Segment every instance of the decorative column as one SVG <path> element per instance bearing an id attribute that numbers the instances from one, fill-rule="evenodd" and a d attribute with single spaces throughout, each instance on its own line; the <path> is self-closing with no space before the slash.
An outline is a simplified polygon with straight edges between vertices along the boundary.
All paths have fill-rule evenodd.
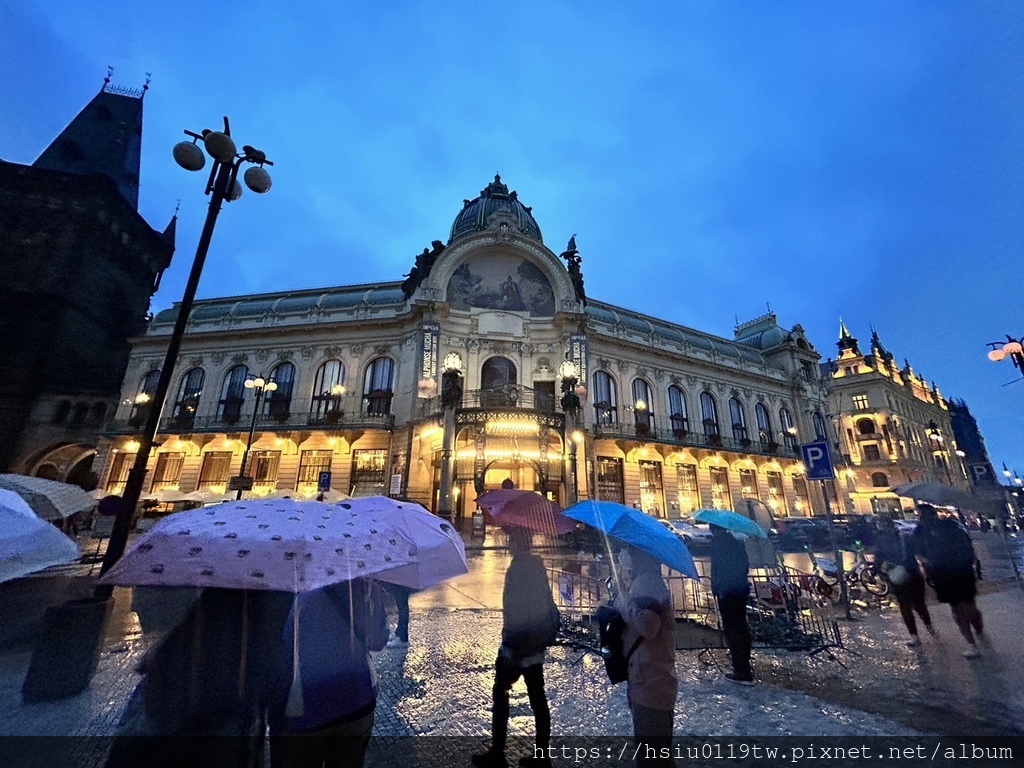
<path id="1" fill-rule="evenodd" d="M 443 368 L 441 394 L 441 402 L 443 410 L 443 425 L 440 494 L 438 516 L 450 522 L 453 518 L 452 494 L 454 473 L 454 452 L 456 432 L 455 423 L 455 410 L 461 404 L 463 392 L 462 377 L 462 359 L 458 353 L 452 352 L 446 355 L 443 362 Z"/>
<path id="2" fill-rule="evenodd" d="M 561 378 L 561 385 L 562 397 L 560 401 L 564 417 L 564 426 L 563 443 L 565 448 L 568 467 L 565 482 L 567 501 L 567 505 L 575 504 L 578 500 L 578 484 L 577 443 L 575 438 L 578 427 L 577 423 L 581 405 L 580 396 L 575 392 L 579 379 L 579 372 L 575 363 L 568 359 L 568 355 L 566 360 L 561 364 L 558 371 Z"/>

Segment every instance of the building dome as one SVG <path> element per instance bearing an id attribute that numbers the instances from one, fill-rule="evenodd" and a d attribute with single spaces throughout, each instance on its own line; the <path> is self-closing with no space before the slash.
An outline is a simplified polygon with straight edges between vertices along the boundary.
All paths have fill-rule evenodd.
<path id="1" fill-rule="evenodd" d="M 510 216 L 512 225 L 521 233 L 543 243 L 539 227 L 532 215 L 531 208 L 524 206 L 519 200 L 515 191 L 509 192 L 508 186 L 501 182 L 500 176 L 496 174 L 493 182 L 487 185 L 476 199 L 464 201 L 464 207 L 455 220 L 452 226 L 448 244 L 466 235 L 487 229 L 489 219 L 496 213 L 505 212 Z"/>

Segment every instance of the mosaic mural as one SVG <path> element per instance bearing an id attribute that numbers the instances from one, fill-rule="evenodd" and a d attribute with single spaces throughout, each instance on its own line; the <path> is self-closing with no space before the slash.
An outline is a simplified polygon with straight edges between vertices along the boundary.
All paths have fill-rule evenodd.
<path id="1" fill-rule="evenodd" d="M 447 300 L 452 309 L 466 311 L 472 307 L 497 310 L 526 311 L 535 316 L 550 317 L 555 314 L 554 292 L 548 280 L 539 267 L 521 257 L 508 254 L 497 254 L 472 262 L 463 263 L 453 274 L 447 287 Z"/>

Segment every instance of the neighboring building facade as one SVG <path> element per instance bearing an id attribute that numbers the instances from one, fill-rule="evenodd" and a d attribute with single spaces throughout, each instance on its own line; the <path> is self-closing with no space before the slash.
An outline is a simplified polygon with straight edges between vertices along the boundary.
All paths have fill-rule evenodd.
<path id="1" fill-rule="evenodd" d="M 822 511 L 821 491 L 806 482 L 797 443 L 826 435 L 827 396 L 817 354 L 799 325 L 785 331 L 772 313 L 737 327 L 734 340 L 720 338 L 587 298 L 574 237 L 561 257 L 546 246 L 532 212 L 496 177 L 476 199 L 465 201 L 445 245 L 438 241 L 420 255 L 405 281 L 196 301 L 160 426 L 145 490 L 223 493 L 240 468 L 251 426 L 256 425 L 247 464 L 256 496 L 282 489 L 311 497 L 325 471 L 334 489 L 355 495 L 386 494 L 411 497 L 436 511 L 443 502 L 444 465 L 452 469 L 452 509 L 459 518 L 472 513 L 475 496 L 509 478 L 520 488 L 541 490 L 562 503 L 586 497 L 621 501 L 662 517 L 682 517 L 701 507 L 733 508 L 749 497 L 784 515 Z M 134 345 L 116 419 L 101 443 L 104 487 L 113 494 L 123 490 L 177 307 L 159 314 Z M 278 384 L 254 414 L 254 398 L 244 381 L 261 374 Z M 461 390 L 442 387 L 445 364 L 462 367 Z M 447 419 L 442 399 L 456 398 Z"/>
<path id="2" fill-rule="evenodd" d="M 6 372 L 0 380 L 0 472 L 17 472 L 88 484 L 98 435 L 117 406 L 130 349 L 129 338 L 143 332 L 150 299 L 174 251 L 174 219 L 163 233 L 149 226 L 137 212 L 144 88 L 136 92 L 112 87 L 108 77 L 103 88 L 31 166 L 0 161 L 0 345 Z"/>
<path id="3" fill-rule="evenodd" d="M 966 489 L 970 486 L 954 432 L 950 407 L 934 384 L 929 385 L 906 363 L 901 370 L 873 330 L 869 354 L 862 353 L 857 339 L 851 335 L 845 324 L 841 323 L 838 359 L 821 366 L 830 378 L 828 383 L 835 436 L 837 471 L 849 513 L 868 514 L 901 510 L 901 501 L 892 490 L 897 486 L 910 482 L 937 481 Z"/>

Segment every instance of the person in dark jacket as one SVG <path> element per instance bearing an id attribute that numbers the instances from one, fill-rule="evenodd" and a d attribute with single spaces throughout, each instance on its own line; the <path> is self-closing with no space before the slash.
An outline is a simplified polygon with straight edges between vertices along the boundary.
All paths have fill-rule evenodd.
<path id="1" fill-rule="evenodd" d="M 915 555 L 914 539 L 913 535 L 903 536 L 896 527 L 892 515 L 882 515 L 879 520 L 879 528 L 874 544 L 875 567 L 887 576 L 898 604 L 901 615 L 910 636 L 907 645 L 913 647 L 921 644 L 915 617 L 915 612 L 920 616 L 930 634 L 935 634 L 925 599 L 925 582 Z"/>
<path id="2" fill-rule="evenodd" d="M 388 641 L 387 648 L 407 648 L 409 643 L 410 608 L 409 602 L 412 589 L 401 585 L 386 583 L 384 587 L 394 600 L 397 608 L 397 625 L 394 633 Z"/>
<path id="3" fill-rule="evenodd" d="M 512 560 L 506 573 L 503 594 L 503 615 L 502 642 L 495 664 L 495 677 L 492 692 L 492 744 L 489 750 L 472 756 L 472 763 L 479 768 L 504 768 L 507 764 L 505 753 L 510 709 L 509 690 L 522 677 L 526 685 L 530 705 L 534 713 L 536 728 L 536 748 L 533 754 L 520 760 L 521 766 L 551 766 L 548 752 L 551 730 L 551 717 L 544 687 L 543 666 L 546 648 L 550 639 L 548 629 L 553 616 L 558 616 L 544 564 L 530 552 L 531 534 L 522 528 L 511 528 L 508 533 Z"/>
<path id="4" fill-rule="evenodd" d="M 968 533 L 955 519 L 939 519 L 936 508 L 923 503 L 918 508 L 920 515 L 920 522 L 914 537 L 915 550 L 923 560 L 928 581 L 934 587 L 938 601 L 950 604 L 953 617 L 968 645 L 962 654 L 966 658 L 977 658 L 980 654 L 973 634 L 983 635 L 983 618 L 975 603 L 977 590 L 974 564 L 977 559 Z"/>
<path id="5" fill-rule="evenodd" d="M 751 665 L 751 639 L 746 613 L 747 601 L 750 590 L 748 575 L 749 561 L 744 543 L 724 528 L 711 524 L 712 538 L 710 553 L 712 590 L 718 602 L 722 628 L 729 648 L 733 670 L 725 676 L 728 680 L 746 685 L 752 685 L 754 681 Z"/>
<path id="6" fill-rule="evenodd" d="M 300 594 L 279 641 L 276 663 L 276 695 L 270 703 L 269 714 L 271 767 L 279 768 L 362 768 L 372 730 L 377 696 L 376 678 L 369 652 L 381 650 L 387 642 L 388 630 L 384 592 L 377 583 L 363 578 Z"/>

